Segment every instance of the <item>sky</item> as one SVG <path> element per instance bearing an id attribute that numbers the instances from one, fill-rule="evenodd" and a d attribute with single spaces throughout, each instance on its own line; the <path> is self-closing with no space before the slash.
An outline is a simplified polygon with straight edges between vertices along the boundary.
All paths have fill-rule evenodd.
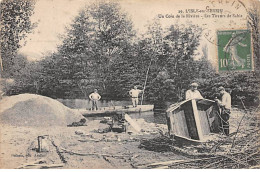
<path id="1" fill-rule="evenodd" d="M 147 23 L 155 18 L 157 18 L 164 28 L 176 23 L 181 24 L 190 21 L 194 24 L 198 24 L 204 28 L 204 33 L 209 33 L 209 37 L 216 38 L 216 30 L 220 28 L 231 29 L 243 28 L 246 27 L 246 8 L 242 7 L 235 9 L 235 6 L 238 0 L 226 0 L 230 3 L 224 4 L 219 3 L 215 0 L 184 0 L 180 1 L 174 0 L 117 0 L 121 5 L 122 9 L 127 12 L 133 22 L 135 29 L 139 35 L 145 32 L 145 30 Z M 35 8 L 35 14 L 30 18 L 34 22 L 38 22 L 37 28 L 35 28 L 33 33 L 28 35 L 25 41 L 27 44 L 20 49 L 20 53 L 25 54 L 29 60 L 40 60 L 44 54 L 55 52 L 57 47 L 62 41 L 58 36 L 65 33 L 65 27 L 69 25 L 81 9 L 85 6 L 95 1 L 96 0 L 37 0 Z M 213 9 L 221 9 L 225 10 L 220 14 L 242 14 L 242 17 L 230 18 L 220 18 L 216 17 L 212 18 L 205 18 L 204 13 L 199 13 L 199 18 L 183 18 L 179 19 L 175 18 L 168 18 L 171 16 L 176 16 L 181 9 L 185 14 L 195 14 L 185 11 L 191 9 L 196 9 L 205 10 L 206 8 Z M 211 60 L 215 58 L 215 45 L 211 43 L 204 37 L 202 37 L 200 46 L 198 52 L 206 43 L 209 48 L 209 52 Z M 232 6 L 231 1 L 236 1 Z M 210 15 L 219 13 L 211 13 L 207 13 Z M 159 18 L 159 16 L 164 16 L 164 18 Z"/>

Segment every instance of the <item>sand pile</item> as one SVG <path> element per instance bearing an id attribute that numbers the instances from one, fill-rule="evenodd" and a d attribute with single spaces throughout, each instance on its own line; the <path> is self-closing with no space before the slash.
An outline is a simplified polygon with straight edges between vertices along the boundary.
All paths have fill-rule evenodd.
<path id="1" fill-rule="evenodd" d="M 65 126 L 72 123 L 72 122 L 76 122 L 83 118 L 84 118 L 80 113 L 65 106 L 61 103 L 56 100 L 43 96 L 31 94 L 21 94 L 13 96 L 6 97 L 0 101 L 0 122 L 3 123 L 18 126 L 32 126 L 36 127 L 49 126 Z"/>

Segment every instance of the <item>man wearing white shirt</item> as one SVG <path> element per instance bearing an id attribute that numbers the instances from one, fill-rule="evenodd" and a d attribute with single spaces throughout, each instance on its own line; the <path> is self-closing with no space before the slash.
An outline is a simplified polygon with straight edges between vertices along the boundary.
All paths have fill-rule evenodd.
<path id="1" fill-rule="evenodd" d="M 98 110 L 98 106 L 97 103 L 101 98 L 101 96 L 97 93 L 97 89 L 94 89 L 94 92 L 89 95 L 89 97 L 92 102 L 92 110 Z"/>
<path id="2" fill-rule="evenodd" d="M 134 86 L 134 89 L 132 89 L 129 91 L 130 97 L 131 95 L 133 107 L 137 107 L 138 103 L 138 98 L 139 94 L 143 91 L 138 89 L 137 90 L 137 86 Z"/>
<path id="3" fill-rule="evenodd" d="M 187 90 L 186 93 L 185 98 L 186 100 L 191 99 L 203 99 L 202 95 L 200 93 L 197 89 L 198 85 L 197 83 L 193 83 L 189 86 L 191 86 L 191 89 Z"/>
<path id="4" fill-rule="evenodd" d="M 220 116 L 221 125 L 220 128 L 224 133 L 224 134 L 228 136 L 229 134 L 229 121 L 228 121 L 230 117 L 231 111 L 231 97 L 229 93 L 225 91 L 225 88 L 221 86 L 220 88 L 219 86 L 219 91 L 222 97 L 221 96 L 221 100 L 217 99 L 215 99 L 215 100 L 219 106 L 221 111 Z"/>

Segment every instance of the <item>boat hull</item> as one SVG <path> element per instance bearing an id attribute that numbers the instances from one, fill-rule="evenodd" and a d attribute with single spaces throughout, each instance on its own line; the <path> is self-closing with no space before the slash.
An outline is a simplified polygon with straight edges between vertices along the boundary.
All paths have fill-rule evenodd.
<path id="1" fill-rule="evenodd" d="M 103 107 L 98 110 L 94 111 L 93 110 L 79 109 L 78 110 L 83 116 L 88 117 L 93 117 L 112 116 L 119 113 L 138 113 L 150 111 L 153 111 L 154 107 L 154 105 L 138 105 L 137 107 L 129 106 L 119 106 L 107 107 Z"/>
<path id="2" fill-rule="evenodd" d="M 193 142 L 197 144 L 205 141 L 211 133 L 218 133 L 218 112 L 219 114 L 218 108 L 215 102 L 211 100 L 203 99 L 196 99 L 192 100 L 186 100 L 182 102 L 171 105 L 167 110 L 166 116 L 167 122 L 168 127 L 170 135 L 178 140 L 182 140 L 186 139 L 187 142 Z"/>

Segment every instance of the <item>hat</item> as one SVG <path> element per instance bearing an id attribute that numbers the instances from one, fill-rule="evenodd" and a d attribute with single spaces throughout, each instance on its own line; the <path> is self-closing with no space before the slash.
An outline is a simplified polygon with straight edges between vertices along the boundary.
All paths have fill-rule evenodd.
<path id="1" fill-rule="evenodd" d="M 198 87 L 198 84 L 197 83 L 194 83 L 190 84 L 190 86 Z"/>
<path id="2" fill-rule="evenodd" d="M 222 86 L 220 86 L 219 89 L 219 91 L 225 91 L 225 88 Z"/>

